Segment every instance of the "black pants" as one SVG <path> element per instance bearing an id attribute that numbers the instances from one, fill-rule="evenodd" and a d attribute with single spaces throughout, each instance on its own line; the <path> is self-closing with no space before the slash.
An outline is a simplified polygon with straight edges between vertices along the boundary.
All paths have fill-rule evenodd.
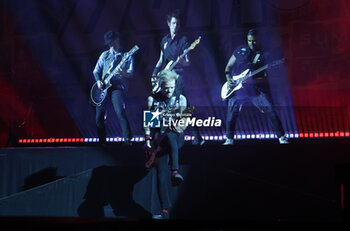
<path id="1" fill-rule="evenodd" d="M 238 118 L 241 105 L 248 102 L 252 103 L 255 107 L 259 109 L 259 111 L 263 113 L 267 116 L 270 121 L 273 128 L 277 136 L 280 137 L 284 135 L 285 133 L 280 120 L 275 112 L 272 108 L 271 102 L 266 94 L 260 93 L 259 95 L 238 99 L 235 97 L 233 97 L 228 100 L 228 104 L 226 122 L 226 137 L 230 139 L 234 139 L 234 133 L 236 122 Z"/>
<path id="2" fill-rule="evenodd" d="M 155 168 L 157 175 L 157 188 L 161 206 L 162 209 L 170 209 L 170 201 L 168 191 L 168 186 L 170 178 L 170 170 L 179 170 L 178 150 L 183 146 L 184 142 L 184 135 L 183 133 L 179 135 L 173 132 L 169 132 L 166 137 L 160 145 L 165 148 L 165 152 L 162 153 L 158 158 L 158 162 Z M 170 169 L 168 168 L 170 163 Z"/>
<path id="3" fill-rule="evenodd" d="M 122 130 L 123 136 L 125 138 L 131 139 L 132 138 L 130 128 L 130 126 L 125 113 L 124 104 L 124 96 L 123 91 L 118 89 L 119 90 L 112 90 L 108 92 L 108 96 L 110 96 L 111 101 L 117 116 L 120 125 Z M 106 99 L 101 106 L 96 106 L 96 123 L 98 132 L 98 136 L 101 143 L 106 141 L 106 139 L 105 118 L 106 110 Z"/>

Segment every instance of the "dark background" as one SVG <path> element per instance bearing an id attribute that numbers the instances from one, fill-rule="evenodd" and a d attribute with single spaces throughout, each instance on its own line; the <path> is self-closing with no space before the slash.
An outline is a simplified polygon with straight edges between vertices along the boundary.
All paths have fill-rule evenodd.
<path id="1" fill-rule="evenodd" d="M 234 48 L 246 42 L 245 35 L 250 27 L 259 27 L 264 34 L 264 47 L 272 51 L 278 57 L 286 57 L 286 63 L 279 69 L 270 72 L 273 101 L 277 106 L 287 133 L 319 133 L 341 134 L 349 131 L 349 81 L 348 74 L 350 43 L 350 1 L 306 0 L 291 1 L 283 0 L 187 0 L 175 1 L 153 0 L 142 1 L 82 0 L 2 0 L 0 4 L 0 146 L 15 145 L 8 142 L 13 138 L 85 137 L 97 137 L 94 108 L 89 103 L 89 92 L 94 80 L 92 71 L 101 52 L 107 48 L 103 44 L 103 34 L 110 29 L 120 31 L 125 39 L 125 48 L 129 49 L 136 44 L 141 48 L 135 56 L 135 73 L 128 93 L 127 111 L 134 135 L 142 135 L 142 109 L 150 92 L 150 76 L 159 56 L 161 39 L 168 31 L 166 16 L 173 9 L 179 9 L 183 12 L 182 29 L 192 43 L 199 35 L 203 37 L 200 43 L 190 54 L 192 63 L 185 90 L 191 103 L 209 114 L 218 118 L 225 119 L 225 102 L 221 101 L 220 90 L 224 80 L 224 68 Z M 238 125 L 240 131 L 255 133 L 270 131 L 263 116 L 254 112 L 250 115 L 257 118 L 253 123 L 257 126 L 252 128 L 243 116 Z M 114 112 L 108 114 L 108 136 L 120 136 L 120 128 Z M 205 130 L 202 135 L 223 135 L 223 128 L 213 130 Z"/>

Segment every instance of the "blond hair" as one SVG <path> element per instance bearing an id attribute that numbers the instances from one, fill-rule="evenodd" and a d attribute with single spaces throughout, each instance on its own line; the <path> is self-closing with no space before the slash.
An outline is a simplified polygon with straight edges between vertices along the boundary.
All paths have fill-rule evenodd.
<path id="1" fill-rule="evenodd" d="M 178 79 L 179 75 L 173 70 L 162 70 L 158 75 L 160 81 L 160 85 L 162 85 L 164 83 L 174 80 L 176 81 Z"/>

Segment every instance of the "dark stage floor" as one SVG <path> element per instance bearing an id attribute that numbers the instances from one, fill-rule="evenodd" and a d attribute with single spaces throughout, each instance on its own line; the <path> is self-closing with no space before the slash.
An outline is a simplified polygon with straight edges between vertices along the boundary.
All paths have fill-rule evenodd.
<path id="1" fill-rule="evenodd" d="M 203 146 L 192 146 L 188 142 L 180 151 L 180 171 L 186 180 L 179 186 L 169 185 L 169 195 L 172 202 L 171 221 L 163 222 L 151 221 L 149 217 L 159 209 L 159 201 L 153 193 L 156 189 L 156 177 L 154 171 L 145 171 L 143 166 L 142 143 L 137 143 L 131 147 L 126 147 L 118 143 L 112 143 L 104 147 L 95 146 L 57 147 L 21 147 L 0 149 L 0 175 L 1 179 L 0 204 L 0 223 L 12 225 L 20 223 L 41 228 L 47 225 L 58 227 L 72 226 L 87 227 L 91 228 L 103 224 L 107 227 L 134 228 L 139 225 L 145 226 L 170 227 L 186 226 L 190 224 L 195 225 L 199 228 L 207 228 L 259 230 L 261 226 L 269 229 L 295 227 L 299 225 L 313 225 L 322 228 L 333 225 L 337 226 L 346 221 L 349 213 L 350 171 L 350 156 L 348 151 L 350 144 L 347 139 L 296 139 L 288 145 L 279 145 L 275 140 L 261 140 L 237 141 L 235 146 L 223 146 L 216 142 L 208 142 Z"/>

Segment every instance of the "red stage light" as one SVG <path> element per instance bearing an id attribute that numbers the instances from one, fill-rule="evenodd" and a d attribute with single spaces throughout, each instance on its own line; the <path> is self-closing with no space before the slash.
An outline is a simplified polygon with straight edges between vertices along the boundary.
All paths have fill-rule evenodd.
<path id="1" fill-rule="evenodd" d="M 22 143 L 24 141 L 21 139 L 19 139 L 18 143 Z"/>

